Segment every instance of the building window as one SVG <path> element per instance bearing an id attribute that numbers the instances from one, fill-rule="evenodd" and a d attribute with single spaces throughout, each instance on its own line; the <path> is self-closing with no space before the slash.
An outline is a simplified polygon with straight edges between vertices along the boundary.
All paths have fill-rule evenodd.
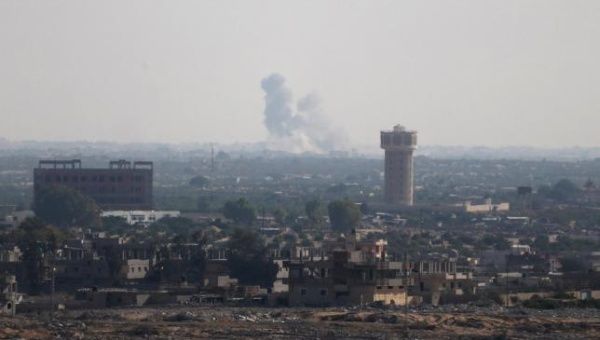
<path id="1" fill-rule="evenodd" d="M 327 294 L 327 290 L 325 289 L 321 289 L 320 291 L 320 295 L 322 296 L 326 296 Z"/>
<path id="2" fill-rule="evenodd" d="M 302 288 L 300 292 L 302 296 L 305 296 L 307 292 L 305 288 Z"/>

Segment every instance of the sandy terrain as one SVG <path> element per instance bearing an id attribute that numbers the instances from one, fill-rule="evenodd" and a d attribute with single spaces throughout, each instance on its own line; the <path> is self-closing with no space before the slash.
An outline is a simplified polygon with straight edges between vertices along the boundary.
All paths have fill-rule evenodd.
<path id="1" fill-rule="evenodd" d="M 411 311 L 406 319 L 402 310 L 358 309 L 292 309 L 217 307 L 167 307 L 163 308 L 130 308 L 78 311 L 57 314 L 52 320 L 49 315 L 21 315 L 14 317 L 0 317 L 0 338 L 49 339 L 53 338 L 76 339 L 121 339 L 125 338 L 152 339 L 186 339 L 195 338 L 218 339 L 405 339 L 407 327 L 410 338 L 429 339 L 579 339 L 600 338 L 600 313 L 595 310 L 571 310 L 549 311 L 486 309 Z"/>

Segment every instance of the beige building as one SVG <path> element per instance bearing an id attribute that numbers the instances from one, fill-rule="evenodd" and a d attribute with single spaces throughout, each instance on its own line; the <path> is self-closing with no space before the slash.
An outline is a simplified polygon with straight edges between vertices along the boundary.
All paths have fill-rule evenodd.
<path id="1" fill-rule="evenodd" d="M 414 131 L 407 131 L 402 125 L 395 125 L 392 131 L 381 131 L 381 148 L 385 150 L 385 173 L 384 196 L 386 203 L 396 205 L 413 205 L 413 153 L 416 148 L 417 138 L 417 133 Z"/>
<path id="2" fill-rule="evenodd" d="M 483 203 L 479 204 L 474 204 L 470 201 L 464 202 L 463 207 L 465 212 L 470 213 L 483 213 L 504 212 L 508 212 L 510 209 L 510 203 L 504 202 L 494 204 L 491 199 L 486 199 Z"/>

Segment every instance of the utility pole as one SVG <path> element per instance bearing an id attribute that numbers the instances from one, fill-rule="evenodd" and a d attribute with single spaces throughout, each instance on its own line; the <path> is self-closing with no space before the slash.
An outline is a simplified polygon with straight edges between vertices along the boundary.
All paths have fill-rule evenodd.
<path id="1" fill-rule="evenodd" d="M 408 254 L 406 251 L 404 254 L 404 263 L 405 261 L 404 270 L 404 277 L 405 299 L 404 303 L 405 329 L 405 335 L 408 340 L 409 337 L 409 331 L 408 310 L 408 289 L 409 285 L 408 278 L 409 265 Z"/>
<path id="2" fill-rule="evenodd" d="M 506 300 L 505 307 L 508 308 L 509 306 L 509 274 L 508 272 L 509 268 L 509 264 L 510 254 L 505 257 L 505 282 L 505 296 Z"/>
<path id="3" fill-rule="evenodd" d="M 211 143 L 211 173 L 214 173 L 215 169 L 214 151 L 214 145 L 215 144 Z"/>
<path id="4" fill-rule="evenodd" d="M 53 265 L 51 268 L 51 316 L 52 320 L 54 318 L 55 304 L 55 274 L 56 268 L 53 263 Z"/>

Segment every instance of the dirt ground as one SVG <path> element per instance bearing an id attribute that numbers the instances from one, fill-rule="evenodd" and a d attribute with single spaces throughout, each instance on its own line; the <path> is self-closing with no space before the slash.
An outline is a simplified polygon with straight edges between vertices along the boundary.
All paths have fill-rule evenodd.
<path id="1" fill-rule="evenodd" d="M 15 317 L 0 317 L 0 338 L 49 339 L 221 339 L 399 339 L 408 338 L 415 339 L 585 339 L 600 338 L 600 314 L 595 310 L 567 310 L 551 311 L 511 310 L 447 310 L 411 311 L 406 318 L 402 310 L 364 309 L 346 309 L 340 308 L 316 309 L 217 307 L 182 307 L 175 306 L 159 308 L 128 308 L 76 311 L 58 313 L 52 318 L 48 315 L 19 315 Z"/>

